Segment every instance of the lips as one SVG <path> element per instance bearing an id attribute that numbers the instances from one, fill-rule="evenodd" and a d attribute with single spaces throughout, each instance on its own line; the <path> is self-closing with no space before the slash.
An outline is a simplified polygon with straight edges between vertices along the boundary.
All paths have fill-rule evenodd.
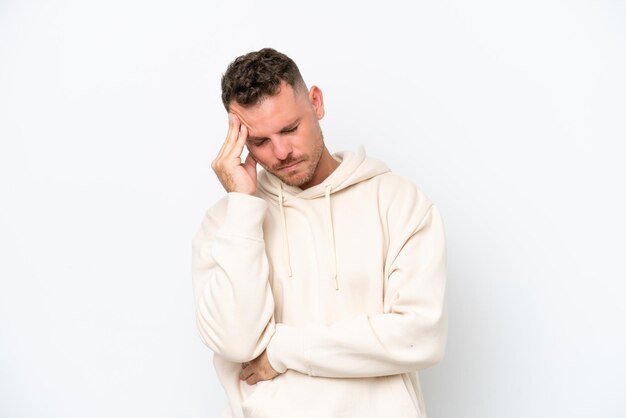
<path id="1" fill-rule="evenodd" d="M 293 168 L 301 162 L 295 162 L 295 163 L 285 166 L 279 169 L 282 170 L 289 170 L 287 169 Z"/>
<path id="2" fill-rule="evenodd" d="M 293 162 L 289 164 L 278 168 L 277 171 L 293 169 L 294 168 L 299 164 L 303 161 L 302 160 L 300 161 Z"/>

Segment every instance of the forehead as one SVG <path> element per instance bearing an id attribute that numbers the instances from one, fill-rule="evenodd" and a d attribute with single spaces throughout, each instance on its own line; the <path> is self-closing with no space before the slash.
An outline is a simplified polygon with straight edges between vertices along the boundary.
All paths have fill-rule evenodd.
<path id="1" fill-rule="evenodd" d="M 244 107 L 236 103 L 232 103 L 230 107 L 230 111 L 238 116 L 244 125 L 246 125 L 251 136 L 267 136 L 278 132 L 303 114 L 306 103 L 296 94 L 291 86 L 283 83 L 278 93 L 272 96 L 267 96 L 259 103 L 250 107 Z"/>

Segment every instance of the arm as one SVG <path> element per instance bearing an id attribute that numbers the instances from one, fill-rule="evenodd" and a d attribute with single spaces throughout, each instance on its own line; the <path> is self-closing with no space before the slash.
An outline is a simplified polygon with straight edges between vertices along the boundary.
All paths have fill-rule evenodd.
<path id="1" fill-rule="evenodd" d="M 288 369 L 315 376 L 330 377 L 369 377 L 404 373 L 428 367 L 439 361 L 443 356 L 447 330 L 447 318 L 445 304 L 446 256 L 444 231 L 441 218 L 437 209 L 429 203 L 427 209 L 417 210 L 418 193 L 414 192 L 410 197 L 405 196 L 392 206 L 387 217 L 389 225 L 390 240 L 385 269 L 387 281 L 383 304 L 383 313 L 374 315 L 363 315 L 335 322 L 327 326 L 315 325 L 300 328 L 277 323 L 275 333 L 267 349 L 268 358 L 274 369 L 281 373 Z"/>
<path id="2" fill-rule="evenodd" d="M 249 154 L 242 164 L 241 156 L 247 136 L 247 129 L 235 115 L 229 114 L 229 130 L 225 141 L 216 158 L 212 163 L 212 167 L 228 195 L 207 212 L 200 229 L 193 240 L 193 284 L 196 306 L 197 326 L 203 341 L 217 354 L 232 362 L 246 362 L 260 355 L 267 345 L 274 330 L 274 304 L 268 279 L 269 269 L 264 243 L 262 226 L 267 208 L 266 202 L 254 196 L 256 189 L 256 164 Z"/>
<path id="3" fill-rule="evenodd" d="M 230 193 L 213 208 L 208 211 L 192 243 L 192 272 L 196 311 L 197 326 L 202 340 L 217 354 L 233 362 L 249 361 L 262 353 L 274 331 L 274 304 L 268 279 L 269 269 L 263 238 L 262 225 L 267 206 L 266 202 L 256 197 L 238 193 Z"/>

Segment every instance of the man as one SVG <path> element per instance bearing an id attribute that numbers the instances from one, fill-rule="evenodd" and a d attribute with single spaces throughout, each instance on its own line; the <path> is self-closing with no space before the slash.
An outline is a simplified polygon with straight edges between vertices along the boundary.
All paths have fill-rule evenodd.
<path id="1" fill-rule="evenodd" d="M 222 99 L 230 120 L 226 139 L 211 166 L 228 194 L 208 210 L 193 241 L 193 280 L 199 332 L 204 342 L 214 351 L 214 365 L 230 402 L 222 417 L 425 417 L 425 411 L 416 371 L 438 362 L 444 353 L 447 325 L 445 303 L 446 256 L 442 220 L 435 206 L 410 182 L 390 172 L 383 163 L 365 157 L 363 150 L 331 154 L 326 147 L 319 122 L 324 115 L 323 94 L 317 86 L 307 88 L 295 63 L 283 54 L 268 48 L 239 57 L 231 63 L 222 79 Z M 244 146 L 249 152 L 242 162 Z M 257 174 L 257 163 L 264 169 Z"/>

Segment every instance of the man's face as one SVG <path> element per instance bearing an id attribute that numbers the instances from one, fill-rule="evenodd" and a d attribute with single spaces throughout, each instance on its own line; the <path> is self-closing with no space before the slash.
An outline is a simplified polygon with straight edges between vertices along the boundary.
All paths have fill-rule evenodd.
<path id="1" fill-rule="evenodd" d="M 230 106 L 230 112 L 235 113 L 248 130 L 247 148 L 254 158 L 265 170 L 273 174 L 288 185 L 306 188 L 316 181 L 316 171 L 324 149 L 322 133 L 318 122 L 324 115 L 323 101 L 321 90 L 315 86 L 307 93 L 304 87 L 300 92 L 282 81 L 279 93 L 265 98 L 257 105 L 245 108 L 234 102 Z"/>

